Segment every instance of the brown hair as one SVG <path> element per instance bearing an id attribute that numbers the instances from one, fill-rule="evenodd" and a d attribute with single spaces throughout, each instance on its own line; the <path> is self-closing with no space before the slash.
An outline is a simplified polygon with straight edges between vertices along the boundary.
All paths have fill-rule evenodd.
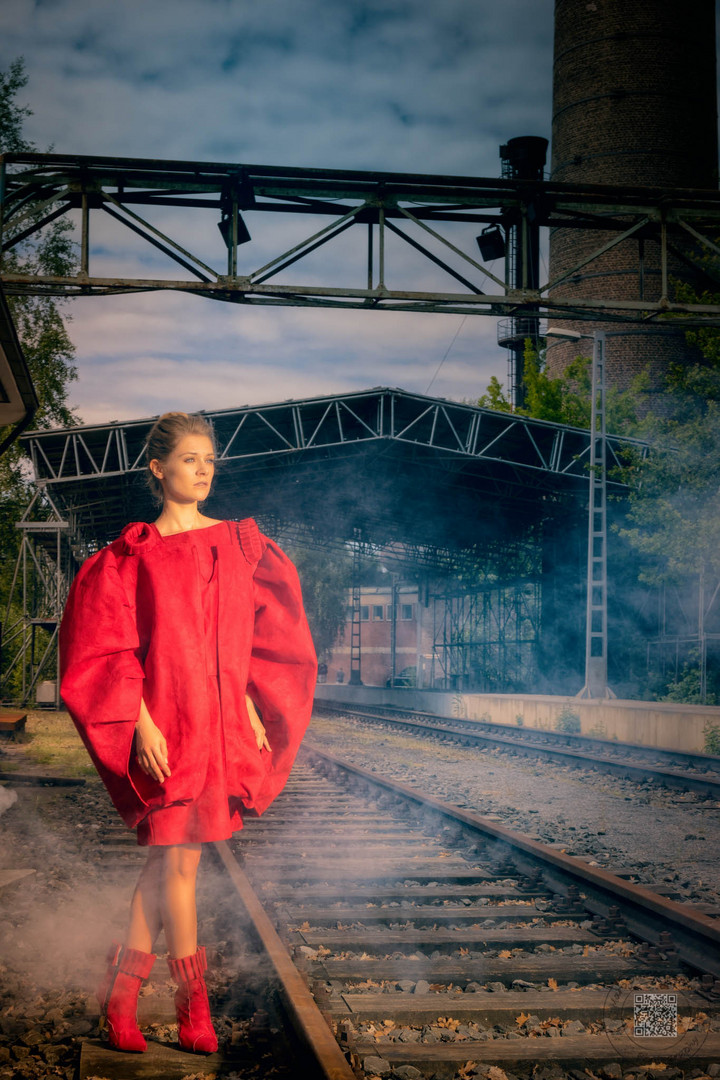
<path id="1" fill-rule="evenodd" d="M 148 436 L 145 449 L 145 456 L 147 468 L 147 481 L 155 500 L 162 501 L 162 485 L 149 469 L 150 460 L 166 461 L 180 440 L 187 435 L 197 434 L 209 438 L 216 453 L 216 444 L 213 426 L 210 421 L 200 414 L 190 414 L 183 412 L 169 412 L 160 416 L 153 426 Z"/>

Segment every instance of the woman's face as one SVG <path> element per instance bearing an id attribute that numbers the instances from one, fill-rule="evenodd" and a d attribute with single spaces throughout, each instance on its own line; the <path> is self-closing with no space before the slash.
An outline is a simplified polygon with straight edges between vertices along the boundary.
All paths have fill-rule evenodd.
<path id="1" fill-rule="evenodd" d="M 164 498 L 183 503 L 203 501 L 209 494 L 215 467 L 215 455 L 211 441 L 207 436 L 190 434 L 181 438 L 167 459 L 161 461 L 154 459 L 149 462 L 150 468 L 162 485 Z"/>

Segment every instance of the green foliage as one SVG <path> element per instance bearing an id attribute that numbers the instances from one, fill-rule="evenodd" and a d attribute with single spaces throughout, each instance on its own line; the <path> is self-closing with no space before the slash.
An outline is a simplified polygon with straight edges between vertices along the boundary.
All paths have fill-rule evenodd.
<path id="1" fill-rule="evenodd" d="M 708 327 L 686 333 L 687 343 L 698 351 L 691 362 L 671 365 L 665 377 L 661 413 L 648 413 L 637 426 L 636 433 L 648 441 L 652 449 L 645 462 L 633 462 L 630 519 L 625 534 L 632 544 L 648 558 L 643 578 L 653 582 L 679 582 L 691 575 L 699 575 L 709 581 L 720 580 L 720 484 L 717 467 L 720 451 L 720 330 Z M 720 294 L 706 292 L 698 296 L 687 283 L 674 282 L 678 300 L 711 303 L 720 303 Z M 710 253 L 704 258 L 709 270 L 717 271 L 718 257 Z M 684 676 L 670 693 L 681 693 L 680 684 L 690 687 Z"/>
<path id="2" fill-rule="evenodd" d="M 720 458 L 720 349 L 709 348 L 709 355 L 701 362 L 671 367 L 666 378 L 665 413 L 661 415 L 648 414 L 637 426 L 637 433 L 648 441 L 652 450 L 645 461 L 634 461 L 630 466 L 632 483 L 628 527 L 622 531 L 634 547 L 647 557 L 643 578 L 654 583 L 683 581 L 689 575 L 703 575 L 709 580 L 720 579 L 720 486 L 717 463 Z M 706 343 L 710 341 L 710 331 L 703 331 Z"/>
<path id="3" fill-rule="evenodd" d="M 559 732 L 575 734 L 579 734 L 581 730 L 581 723 L 580 716 L 574 712 L 566 704 L 556 718 L 554 724 L 554 729 Z"/>
<path id="4" fill-rule="evenodd" d="M 648 394 L 650 383 L 648 371 L 637 377 L 628 392 L 609 388 L 606 403 L 607 431 L 635 436 L 648 444 L 649 452 L 628 450 L 619 476 L 628 484 L 628 502 L 625 522 L 617 531 L 640 556 L 639 579 L 654 586 L 675 585 L 686 587 L 694 580 L 707 583 L 702 595 L 709 598 L 720 575 L 720 481 L 717 464 L 720 459 L 720 329 L 702 328 L 687 333 L 688 344 L 699 349 L 698 358 L 690 362 L 672 365 L 666 373 L 662 396 Z M 579 356 L 558 378 L 547 374 L 542 353 L 538 354 L 528 339 L 526 343 L 524 376 L 526 399 L 520 414 L 586 428 L 590 425 L 591 361 Z M 667 701 L 702 702 L 698 663 L 689 661 L 676 681 L 652 689 Z M 503 411 L 512 410 L 500 383 L 494 378 L 478 404 Z M 720 295 L 708 292 L 697 297 L 689 286 L 675 282 L 678 298 L 718 304 Z M 707 256 L 707 262 L 719 263 L 716 256 Z M 718 696 L 710 693 L 705 702 Z"/>
<path id="5" fill-rule="evenodd" d="M 338 635 L 344 630 L 347 608 L 347 592 L 352 582 L 352 555 L 348 552 L 333 552 L 301 546 L 288 545 L 287 550 L 296 565 L 301 582 L 305 607 L 319 660 L 327 660 Z"/>
<path id="6" fill-rule="evenodd" d="M 660 701 L 690 704 L 701 704 L 714 705 L 716 701 L 715 695 L 711 693 L 702 694 L 699 659 L 696 654 L 684 664 L 676 679 L 668 683 L 665 693 L 660 696 Z"/>
<path id="7" fill-rule="evenodd" d="M 550 376 L 546 370 L 545 350 L 538 351 L 531 339 L 526 339 L 524 355 L 524 372 L 525 404 L 515 410 L 517 414 L 582 428 L 589 428 L 591 421 L 591 359 L 580 355 L 571 362 L 561 376 Z M 635 386 L 632 390 L 623 392 L 613 388 L 607 392 L 606 413 L 608 430 L 618 433 L 627 432 L 636 419 L 636 404 L 639 387 Z M 512 412 L 512 405 L 505 395 L 502 385 L 496 377 L 492 375 L 485 394 L 478 399 L 478 406 L 505 412 Z"/>
<path id="8" fill-rule="evenodd" d="M 74 348 L 66 330 L 67 315 L 63 319 L 61 302 L 48 296 L 36 297 L 6 297 L 39 401 L 33 424 L 37 428 L 74 424 L 77 420 L 68 402 L 69 386 L 77 377 L 74 361 Z M 0 459 L 0 548 L 4 556 L 0 563 L 0 616 L 6 628 L 15 624 L 22 614 L 13 604 L 6 616 L 7 603 L 19 542 L 19 532 L 13 525 L 21 516 L 29 500 L 27 461 L 16 441 Z M 2 258 L 3 272 L 44 273 L 62 276 L 75 272 L 76 254 L 70 236 L 72 224 L 61 219 L 6 251 Z M 27 83 L 23 59 L 16 59 L 4 71 L 0 71 L 0 152 L 32 152 L 37 148 L 23 138 L 23 121 L 32 113 L 28 107 L 18 104 L 16 99 Z M 25 216 L 21 227 L 6 222 L 4 242 L 12 241 L 14 233 L 30 224 Z M 16 669 L 4 690 L 7 696 L 16 696 L 20 671 Z M 37 630 L 37 648 L 44 649 L 43 631 Z M 10 429 L 0 429 L 0 441 Z"/>
<path id="9" fill-rule="evenodd" d="M 67 333 L 61 311 L 62 302 L 47 296 L 37 297 L 8 297 L 8 302 L 40 404 L 34 420 L 35 427 L 74 424 L 77 420 L 68 404 L 69 384 L 78 377 L 73 363 L 74 349 Z M 9 248 L 2 257 L 2 272 L 41 273 L 60 276 L 73 273 L 76 266 L 75 246 L 70 238 L 72 223 L 62 220 L 53 223 L 32 236 Z M 16 104 L 15 97 L 28 83 L 21 57 L 11 63 L 7 72 L 0 71 L 0 153 L 15 152 L 34 152 L 37 148 L 22 138 L 22 123 L 31 112 L 27 107 Z M 12 242 L 14 233 L 29 226 L 25 216 L 21 225 L 14 227 L 12 220 L 5 226 L 4 243 Z M 5 468 L 17 469 L 17 452 L 4 462 Z M 2 476 L 0 483 L 4 492 L 6 476 Z M 36 219 L 43 213 L 37 210 Z"/>
<path id="10" fill-rule="evenodd" d="M 505 396 L 502 385 L 494 374 L 490 379 L 486 392 L 477 401 L 477 405 L 483 408 L 491 409 L 496 411 L 507 412 L 512 412 L 512 404 Z"/>
<path id="11" fill-rule="evenodd" d="M 707 720 L 703 728 L 704 742 L 704 749 L 705 753 L 715 755 L 720 755 L 720 724 Z"/>
<path id="12" fill-rule="evenodd" d="M 33 149 L 32 145 L 23 139 L 22 134 L 23 124 L 26 117 L 32 115 L 32 111 L 26 106 L 19 106 L 16 102 L 16 96 L 26 85 L 28 81 L 23 58 L 17 58 L 9 64 L 7 72 L 0 71 L 0 148 L 3 153 L 13 153 L 29 152 Z"/>

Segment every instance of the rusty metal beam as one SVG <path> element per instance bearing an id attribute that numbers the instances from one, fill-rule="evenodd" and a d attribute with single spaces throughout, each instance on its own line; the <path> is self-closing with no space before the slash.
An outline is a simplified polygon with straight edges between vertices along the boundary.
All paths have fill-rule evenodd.
<path id="1" fill-rule="evenodd" d="M 676 302 L 668 292 L 668 250 L 693 243 L 715 255 L 720 224 L 720 192 L 559 184 L 541 181 L 291 168 L 218 163 L 34 154 L 7 154 L 0 158 L 0 237 L 6 250 L 62 213 L 73 213 L 84 263 L 76 276 L 0 274 L 8 294 L 76 296 L 149 291 L 178 290 L 232 303 L 539 317 L 632 325 L 671 316 L 673 327 L 720 325 L 720 304 Z M 653 300 L 618 297 L 556 297 L 552 280 L 530 290 L 507 284 L 477 257 L 477 230 L 491 223 L 506 231 L 531 214 L 542 229 L 578 229 L 597 233 L 597 247 L 561 275 L 567 280 L 631 237 L 656 240 L 661 254 L 661 296 Z M 169 258 L 168 277 L 94 274 L 90 229 L 99 212 L 112 209 L 122 223 Z M 213 226 L 202 238 L 202 259 L 189 242 L 170 234 L 186 227 L 197 235 L 197 217 L 188 211 L 223 216 L 224 239 Z M 276 214 L 318 221 L 304 240 L 286 246 L 272 218 Z M 323 245 L 325 254 L 338 251 L 335 261 L 325 260 L 326 273 L 315 261 L 302 282 L 283 276 Z M 357 240 L 357 249 L 332 247 L 336 238 L 346 231 Z M 400 261 L 386 243 L 391 233 L 406 241 Z M 429 263 L 439 275 L 437 289 L 424 287 Z M 177 277 L 177 264 L 202 280 Z M 469 266 L 483 281 L 474 284 L 466 275 Z M 173 208 L 184 211 L 164 226 Z M 163 229 L 152 222 L 155 211 L 162 217 Z M 491 294 L 480 290 L 490 282 L 495 288 Z M 142 217 L 129 207 L 145 207 Z M 338 275 L 339 262 L 348 270 Z"/>

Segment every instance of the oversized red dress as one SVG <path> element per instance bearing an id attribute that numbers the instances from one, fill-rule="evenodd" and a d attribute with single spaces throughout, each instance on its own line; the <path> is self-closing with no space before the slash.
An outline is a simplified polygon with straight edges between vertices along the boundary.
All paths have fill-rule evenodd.
<path id="1" fill-rule="evenodd" d="M 117 809 L 128 826 L 137 827 L 140 844 L 168 844 L 226 839 L 241 826 L 243 813 L 260 814 L 283 788 L 311 714 L 317 663 L 294 566 L 277 545 L 261 534 L 252 518 L 162 537 L 154 525 L 129 524 L 118 539 L 85 562 L 72 585 L 60 629 L 61 694 Z M 133 751 L 134 730 L 142 698 L 167 741 L 171 776 L 161 784 L 139 770 Z M 258 750 L 245 703 L 246 691 L 261 713 L 271 750 Z"/>

